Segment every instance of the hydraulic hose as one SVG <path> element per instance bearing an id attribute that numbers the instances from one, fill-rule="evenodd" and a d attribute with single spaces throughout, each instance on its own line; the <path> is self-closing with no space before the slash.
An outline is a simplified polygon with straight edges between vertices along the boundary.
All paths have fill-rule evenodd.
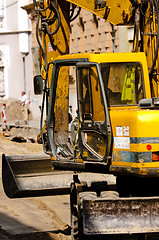
<path id="1" fill-rule="evenodd" d="M 76 14 L 75 15 L 74 17 L 73 14 L 74 16 L 74 12 L 77 6 L 73 4 L 72 9 L 70 11 L 71 13 L 69 19 L 70 17 L 70 22 L 74 21 L 79 15 L 81 11 L 81 7 L 79 7 Z"/>
<path id="2" fill-rule="evenodd" d="M 36 38 L 39 46 L 42 53 L 42 56 L 46 63 L 46 56 L 44 55 L 46 55 L 41 43 L 39 37 L 39 18 L 40 20 L 39 14 L 37 18 L 36 31 Z"/>
<path id="3" fill-rule="evenodd" d="M 44 17 L 42 19 L 42 26 L 44 26 L 46 31 L 49 36 L 51 36 L 57 33 L 57 31 L 58 31 L 61 24 L 61 19 L 60 14 L 58 8 L 56 4 L 53 0 L 50 0 L 50 4 L 49 8 L 50 10 L 50 14 L 49 16 L 53 13 L 51 12 L 54 12 L 54 16 L 50 18 L 50 17 L 46 17 L 48 18 Z M 52 25 L 57 19 L 57 25 L 54 31 L 52 32 L 50 32 L 49 25 Z"/>
<path id="4" fill-rule="evenodd" d="M 158 55 L 159 41 L 159 16 L 158 1 L 156 0 L 145 0 L 147 1 L 143 1 L 141 6 L 140 7 L 140 20 L 136 18 L 135 19 L 134 36 L 134 40 L 133 49 L 136 53 L 138 51 L 139 37 L 139 30 L 140 28 L 141 42 L 140 40 L 141 46 L 140 51 L 143 51 L 143 33 L 144 35 L 143 25 L 142 25 L 144 20 L 143 19 L 147 17 L 145 14 L 146 11 L 149 11 L 150 15 L 156 13 L 156 20 L 154 24 L 157 25 L 157 29 L 155 37 L 156 37 L 156 47 L 154 44 L 154 56 L 152 62 L 152 64 L 149 70 L 149 74 L 150 78 L 151 79 L 153 75 L 154 69 Z M 137 14 L 138 7 L 135 11 L 137 18 L 139 15 L 139 13 Z M 150 9 L 148 9 L 148 2 L 150 5 Z M 135 4 L 135 1 L 133 0 L 132 3 Z M 149 16 L 149 22 L 151 17 L 153 16 Z M 150 25 L 153 23 L 149 23 Z M 140 21 L 140 26 L 139 24 Z M 154 11 L 155 9 L 155 13 Z M 150 33 L 151 35 L 151 32 Z"/>
<path id="5" fill-rule="evenodd" d="M 156 43 L 156 47 L 153 61 L 152 65 L 149 71 L 149 76 L 152 77 L 155 65 L 156 65 L 156 61 L 158 56 L 159 40 L 159 12 L 158 5 L 158 1 L 154 0 L 153 1 L 155 8 L 155 10 L 157 14 L 157 26 L 158 24 L 157 32 Z"/>

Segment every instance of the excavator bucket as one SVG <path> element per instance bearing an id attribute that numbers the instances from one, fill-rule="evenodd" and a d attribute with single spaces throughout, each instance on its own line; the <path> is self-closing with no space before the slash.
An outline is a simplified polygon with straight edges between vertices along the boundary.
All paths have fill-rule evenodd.
<path id="1" fill-rule="evenodd" d="M 154 233 L 159 233 L 159 197 L 145 197 L 147 198 L 140 197 L 136 197 L 138 198 L 132 197 L 134 198 L 122 198 L 110 199 L 98 198 L 95 200 L 83 199 L 82 204 L 80 204 L 82 207 L 81 212 L 82 210 L 83 224 L 83 233 L 86 235 L 92 235 L 94 236 L 100 234 L 100 235 L 115 234 L 131 234 Z"/>
<path id="2" fill-rule="evenodd" d="M 72 175 L 67 171 L 55 171 L 53 167 L 49 156 L 45 155 L 9 156 L 4 155 L 3 153 L 2 158 L 2 175 L 3 187 L 6 194 L 9 198 L 40 196 L 45 196 L 61 194 L 66 194 L 70 193 L 70 184 L 72 180 Z M 67 178 L 66 176 L 67 173 Z"/>

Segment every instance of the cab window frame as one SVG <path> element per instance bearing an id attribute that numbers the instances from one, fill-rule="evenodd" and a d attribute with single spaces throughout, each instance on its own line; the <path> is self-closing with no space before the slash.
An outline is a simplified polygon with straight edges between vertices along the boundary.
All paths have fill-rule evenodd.
<path id="1" fill-rule="evenodd" d="M 102 77 L 102 80 L 103 78 L 104 80 L 103 75 L 101 69 L 103 65 L 119 65 L 123 64 L 125 65 L 129 65 L 133 64 L 132 65 L 136 64 L 136 66 L 139 66 L 141 70 L 141 76 L 142 86 L 141 84 L 143 91 L 143 98 L 146 98 L 145 86 L 144 77 L 143 71 L 143 67 L 141 63 L 137 61 L 138 62 L 103 62 L 99 64 L 100 69 Z M 121 104 L 110 104 L 109 101 L 110 103 L 109 99 L 106 89 L 107 86 L 108 89 L 109 82 L 109 77 L 108 79 L 108 85 L 106 86 L 105 85 L 105 81 L 103 80 L 103 84 L 105 89 L 105 93 L 107 98 L 107 102 L 109 107 L 124 107 L 129 106 L 127 107 L 134 106 L 138 106 L 138 103 L 132 104 L 125 103 Z M 139 103 L 139 100 L 138 101 Z"/>

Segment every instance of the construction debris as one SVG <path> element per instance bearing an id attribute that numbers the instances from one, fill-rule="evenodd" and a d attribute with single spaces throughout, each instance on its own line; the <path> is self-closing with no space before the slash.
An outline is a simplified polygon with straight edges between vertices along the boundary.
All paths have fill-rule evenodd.
<path id="1" fill-rule="evenodd" d="M 27 122 L 24 115 L 24 106 L 20 105 L 21 101 L 16 99 L 10 98 L 6 100 L 0 100 L 0 112 L 1 110 L 0 119 L 0 129 L 1 135 L 3 135 L 7 137 L 12 141 L 25 142 L 36 142 L 37 135 L 39 134 L 40 125 L 39 120 L 40 122 L 40 111 L 39 107 L 35 104 L 32 103 L 27 105 L 28 109 L 28 115 Z"/>

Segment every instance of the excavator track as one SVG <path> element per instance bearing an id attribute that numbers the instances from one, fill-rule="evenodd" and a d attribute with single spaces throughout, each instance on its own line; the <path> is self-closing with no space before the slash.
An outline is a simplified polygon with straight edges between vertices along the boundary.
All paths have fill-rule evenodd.
<path id="1" fill-rule="evenodd" d="M 83 228 L 83 232 L 85 235 L 114 234 L 128 234 L 155 233 L 159 232 L 159 197 L 148 197 L 146 198 L 118 198 L 114 199 L 100 198 L 96 198 L 95 200 L 83 199 L 82 202 L 82 208 Z"/>

